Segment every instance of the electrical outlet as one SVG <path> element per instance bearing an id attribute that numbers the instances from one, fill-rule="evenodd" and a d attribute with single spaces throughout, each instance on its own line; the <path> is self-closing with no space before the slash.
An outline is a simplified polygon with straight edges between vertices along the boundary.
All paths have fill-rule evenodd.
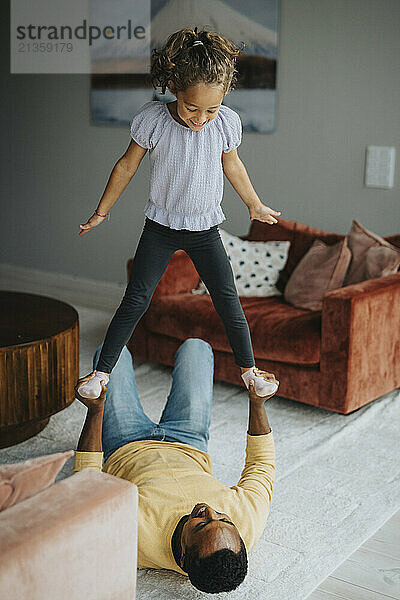
<path id="1" fill-rule="evenodd" d="M 395 147 L 368 146 L 366 152 L 365 175 L 365 187 L 384 188 L 388 189 L 393 188 L 395 164 Z"/>

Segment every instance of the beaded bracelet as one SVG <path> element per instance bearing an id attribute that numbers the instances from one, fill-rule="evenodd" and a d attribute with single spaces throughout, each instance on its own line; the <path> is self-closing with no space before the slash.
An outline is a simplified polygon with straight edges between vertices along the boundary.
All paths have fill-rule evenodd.
<path id="1" fill-rule="evenodd" d="M 110 220 L 110 213 L 105 214 L 105 215 L 100 214 L 97 210 L 94 210 L 95 214 L 103 218 L 107 217 L 107 220 Z"/>

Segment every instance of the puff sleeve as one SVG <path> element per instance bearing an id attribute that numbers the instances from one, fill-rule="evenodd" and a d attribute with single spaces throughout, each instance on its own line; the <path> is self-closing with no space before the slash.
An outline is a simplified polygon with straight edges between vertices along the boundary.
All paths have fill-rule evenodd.
<path id="1" fill-rule="evenodd" d="M 238 147 L 241 143 L 242 137 L 242 125 L 240 117 L 235 111 L 225 106 L 222 117 L 222 126 L 224 134 L 224 141 L 223 152 L 229 152 L 233 150 Z"/>
<path id="2" fill-rule="evenodd" d="M 132 139 L 141 146 L 147 149 L 153 149 L 153 135 L 155 126 L 155 122 L 152 107 L 155 103 L 151 101 L 146 103 L 139 109 L 130 122 L 130 134 Z"/>

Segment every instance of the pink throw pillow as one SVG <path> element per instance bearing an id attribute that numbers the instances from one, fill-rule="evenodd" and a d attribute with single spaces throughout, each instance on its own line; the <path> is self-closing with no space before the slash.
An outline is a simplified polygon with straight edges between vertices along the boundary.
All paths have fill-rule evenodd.
<path id="1" fill-rule="evenodd" d="M 349 247 L 352 253 L 352 260 L 344 281 L 345 286 L 369 279 L 395 274 L 398 270 L 400 265 L 400 249 L 390 243 L 378 235 L 368 230 L 355 220 L 354 220 L 348 236 Z"/>
<path id="2" fill-rule="evenodd" d="M 0 511 L 18 503 L 38 493 L 53 484 L 57 475 L 64 465 L 67 460 L 74 455 L 74 450 L 48 455 L 18 463 L 4 465 L 0 465 Z"/>
<path id="3" fill-rule="evenodd" d="M 341 287 L 351 260 L 351 255 L 346 238 L 333 245 L 328 245 L 321 240 L 316 239 L 308 251 L 299 262 L 290 277 L 284 291 L 284 297 L 287 302 L 299 308 L 317 311 L 322 309 L 323 297 L 327 291 Z"/>

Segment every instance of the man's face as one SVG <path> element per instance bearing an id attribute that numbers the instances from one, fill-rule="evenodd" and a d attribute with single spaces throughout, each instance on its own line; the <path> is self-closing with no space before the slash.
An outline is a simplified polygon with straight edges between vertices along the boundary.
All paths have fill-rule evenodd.
<path id="1" fill-rule="evenodd" d="M 181 562 L 181 566 L 183 566 L 185 548 L 195 545 L 199 550 L 200 557 L 203 558 L 217 551 L 225 548 L 231 550 L 235 553 L 239 552 L 241 545 L 239 532 L 236 527 L 231 521 L 228 515 L 216 511 L 208 505 L 203 503 L 195 505 L 182 529 L 181 540 L 182 555 Z"/>

